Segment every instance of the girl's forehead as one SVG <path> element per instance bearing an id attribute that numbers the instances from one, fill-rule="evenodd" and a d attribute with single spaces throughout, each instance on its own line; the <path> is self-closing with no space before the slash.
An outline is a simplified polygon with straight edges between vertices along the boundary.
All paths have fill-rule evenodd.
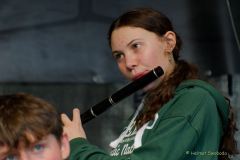
<path id="1" fill-rule="evenodd" d="M 124 37 L 129 36 L 140 35 L 144 33 L 147 34 L 145 33 L 149 33 L 149 31 L 139 27 L 123 26 L 125 27 L 121 27 L 114 30 L 112 34 L 112 37 L 122 37 L 120 36 Z"/>
<path id="2" fill-rule="evenodd" d="M 117 29 L 113 31 L 111 39 L 112 48 L 116 48 L 120 46 L 118 45 L 125 45 L 132 41 L 136 39 L 137 40 L 143 40 L 154 37 L 159 37 L 154 33 L 139 27 L 129 27 L 125 26 L 127 27 L 123 27 L 117 28 Z"/>

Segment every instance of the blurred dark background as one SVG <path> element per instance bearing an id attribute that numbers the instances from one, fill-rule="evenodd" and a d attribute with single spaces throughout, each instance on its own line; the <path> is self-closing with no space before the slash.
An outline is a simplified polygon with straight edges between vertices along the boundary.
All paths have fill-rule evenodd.
<path id="1" fill-rule="evenodd" d="M 181 53 L 181 57 L 189 61 L 198 65 L 202 74 L 227 96 L 231 99 L 233 105 L 237 113 L 240 111 L 240 65 L 238 64 L 240 60 L 240 0 L 207 0 L 195 1 L 185 0 L 179 1 L 169 0 L 165 1 L 153 0 L 129 0 L 123 1 L 101 0 L 102 1 L 93 0 L 1 0 L 0 6 L 0 94 L 20 92 L 25 92 L 30 93 L 48 100 L 57 106 L 60 112 L 64 112 L 71 116 L 71 112 L 74 107 L 80 107 L 82 112 L 123 86 L 126 82 L 119 72 L 111 55 L 107 40 L 107 31 L 109 26 L 113 19 L 129 9 L 137 7 L 151 7 L 164 13 L 171 19 L 176 30 L 183 40 L 183 48 Z M 133 107 L 137 100 L 136 95 L 133 95 L 118 104 L 118 105 L 94 120 L 85 125 L 88 134 L 89 140 L 98 145 L 107 149 L 108 142 L 112 140 L 118 136 L 122 127 L 126 121 L 127 117 L 133 113 Z M 239 132 L 235 136 L 240 139 Z"/>

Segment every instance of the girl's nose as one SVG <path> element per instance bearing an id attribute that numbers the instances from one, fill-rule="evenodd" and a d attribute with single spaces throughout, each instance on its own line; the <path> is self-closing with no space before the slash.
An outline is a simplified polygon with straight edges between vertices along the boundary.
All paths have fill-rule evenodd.
<path id="1" fill-rule="evenodd" d="M 130 53 L 125 55 L 125 60 L 126 66 L 129 70 L 133 70 L 138 64 L 139 63 L 139 59 L 138 59 L 137 55 L 134 54 L 134 53 Z"/>

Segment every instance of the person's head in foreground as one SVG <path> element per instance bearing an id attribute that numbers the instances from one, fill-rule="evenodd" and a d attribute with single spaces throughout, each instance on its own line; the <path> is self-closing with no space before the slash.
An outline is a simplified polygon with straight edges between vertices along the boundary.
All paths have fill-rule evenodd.
<path id="1" fill-rule="evenodd" d="M 59 118 L 60 118 L 56 110 L 52 105 L 45 101 L 41 99 L 28 94 L 20 93 L 19 94 L 5 95 L 0 96 L 0 160 L 62 160 L 67 158 L 70 152 L 68 139 L 67 135 L 63 134 L 62 124 Z"/>

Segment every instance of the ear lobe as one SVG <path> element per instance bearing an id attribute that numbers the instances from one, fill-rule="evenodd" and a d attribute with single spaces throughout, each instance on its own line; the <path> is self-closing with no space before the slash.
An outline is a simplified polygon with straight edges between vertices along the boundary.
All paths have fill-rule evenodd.
<path id="1" fill-rule="evenodd" d="M 172 31 L 167 31 L 164 35 L 165 38 L 167 43 L 166 51 L 169 53 L 171 53 L 175 47 L 176 45 L 176 34 Z"/>
<path id="2" fill-rule="evenodd" d="M 67 159 L 69 157 L 70 151 L 70 147 L 68 138 L 67 134 L 63 134 L 61 138 L 61 151 L 62 159 Z"/>

